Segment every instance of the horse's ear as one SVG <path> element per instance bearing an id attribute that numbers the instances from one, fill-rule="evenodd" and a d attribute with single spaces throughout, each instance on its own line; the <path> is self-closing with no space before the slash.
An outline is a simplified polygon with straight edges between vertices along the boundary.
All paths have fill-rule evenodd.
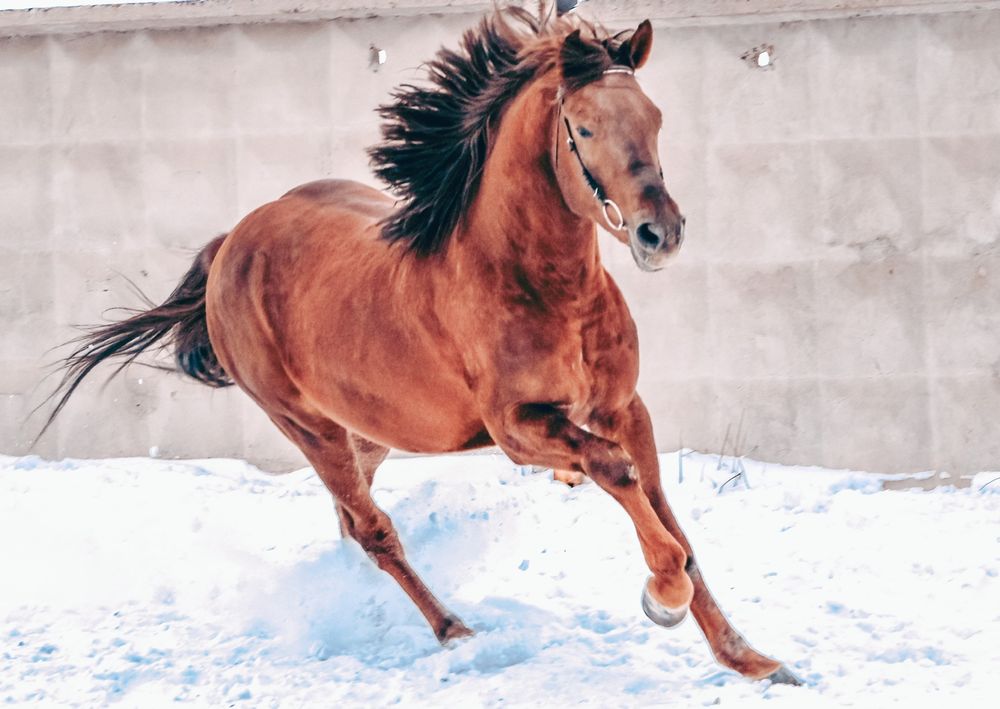
<path id="1" fill-rule="evenodd" d="M 652 27 L 648 18 L 640 24 L 629 39 L 620 49 L 619 61 L 635 69 L 641 68 L 646 62 L 650 54 L 652 43 Z"/>

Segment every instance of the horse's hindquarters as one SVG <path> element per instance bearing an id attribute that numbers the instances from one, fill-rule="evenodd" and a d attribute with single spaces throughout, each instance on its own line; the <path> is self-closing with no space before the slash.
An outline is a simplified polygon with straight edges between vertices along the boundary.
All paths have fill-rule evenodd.
<path id="1" fill-rule="evenodd" d="M 227 372 L 274 418 L 299 410 L 323 417 L 389 447 L 416 452 L 444 452 L 486 445 L 489 439 L 478 416 L 461 360 L 433 310 L 433 285 L 429 271 L 377 237 L 377 221 L 386 210 L 386 197 L 356 183 L 336 182 L 301 188 L 251 214 L 229 235 L 212 268 L 206 299 L 211 340 Z"/>

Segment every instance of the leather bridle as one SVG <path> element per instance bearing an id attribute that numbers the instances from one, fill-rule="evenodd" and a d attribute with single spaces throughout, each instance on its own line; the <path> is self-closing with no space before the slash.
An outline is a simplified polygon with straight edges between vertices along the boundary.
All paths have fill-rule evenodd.
<path id="1" fill-rule="evenodd" d="M 625 219 L 619 206 L 609 198 L 605 190 L 587 167 L 573 137 L 573 132 L 570 122 L 563 113 L 563 92 L 560 88 L 558 107 L 559 115 L 566 127 L 567 135 L 567 144 L 570 152 L 576 157 L 587 185 L 593 192 L 594 197 L 600 204 L 606 225 L 613 231 L 622 231 L 625 227 Z M 602 73 L 606 74 L 626 74 L 634 77 L 634 69 L 622 66 L 613 66 Z M 558 168 L 559 148 L 559 143 L 557 135 L 555 153 L 556 165 Z M 614 213 L 616 219 L 612 221 L 609 210 Z"/>

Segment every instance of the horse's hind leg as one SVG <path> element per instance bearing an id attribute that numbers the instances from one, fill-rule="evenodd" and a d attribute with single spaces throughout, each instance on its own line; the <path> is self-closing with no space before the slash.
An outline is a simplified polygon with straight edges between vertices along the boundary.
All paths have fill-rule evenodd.
<path id="1" fill-rule="evenodd" d="M 354 455 L 355 463 L 358 470 L 364 477 L 370 487 L 373 481 L 376 469 L 382 463 L 389 453 L 389 449 L 353 433 L 348 433 L 348 440 Z M 353 521 L 349 513 L 339 501 L 334 500 L 339 519 L 342 538 L 354 538 L 353 527 Z"/>
<path id="2" fill-rule="evenodd" d="M 387 450 L 349 433 L 343 428 L 328 419 L 298 415 L 294 419 L 289 416 L 273 417 L 281 428 L 302 450 L 336 501 L 342 529 L 355 539 L 378 566 L 391 575 L 423 614 L 441 643 L 472 634 L 471 630 L 438 601 L 407 562 L 396 531 L 388 515 L 376 506 L 370 494 L 370 488 L 375 469 L 387 455 Z"/>

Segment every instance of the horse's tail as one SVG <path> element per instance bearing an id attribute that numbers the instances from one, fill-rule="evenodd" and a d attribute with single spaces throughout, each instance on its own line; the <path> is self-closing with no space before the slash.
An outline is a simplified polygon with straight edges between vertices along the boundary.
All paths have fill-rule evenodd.
<path id="1" fill-rule="evenodd" d="M 117 374 L 144 352 L 155 346 L 159 349 L 173 348 L 177 368 L 200 382 L 213 387 L 229 386 L 233 383 L 222 367 L 212 346 L 207 328 L 205 298 L 209 269 L 226 236 L 222 235 L 212 241 L 200 251 L 193 264 L 176 288 L 163 303 L 150 309 L 129 311 L 134 314 L 124 320 L 90 328 L 87 333 L 69 343 L 77 346 L 60 364 L 63 374 L 60 384 L 47 400 L 59 397 L 38 437 L 43 435 L 77 388 L 93 369 L 106 360 L 118 359 L 120 363 L 111 376 Z"/>

